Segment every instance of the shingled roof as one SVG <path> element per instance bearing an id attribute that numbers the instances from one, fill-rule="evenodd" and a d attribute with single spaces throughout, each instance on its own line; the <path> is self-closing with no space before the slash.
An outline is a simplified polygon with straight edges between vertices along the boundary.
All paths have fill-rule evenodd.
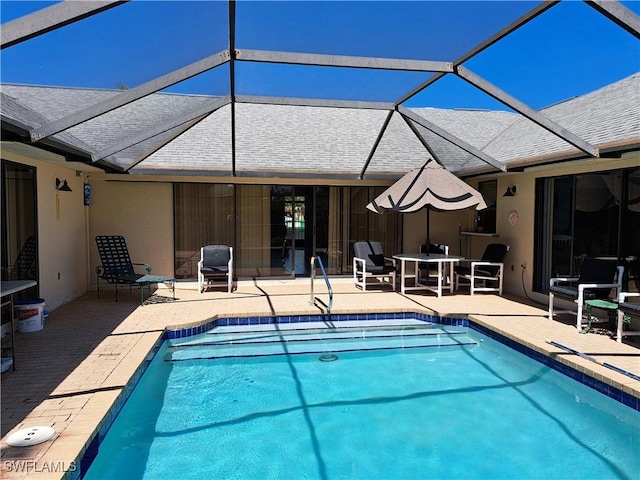
<path id="1" fill-rule="evenodd" d="M 405 173 L 433 155 L 451 171 L 461 175 L 491 171 L 493 167 L 420 125 L 414 126 L 429 146 L 430 152 L 398 113 L 394 113 L 377 145 L 377 137 L 387 118 L 387 111 L 369 109 L 240 103 L 235 106 L 235 174 L 247 176 L 307 177 L 316 175 L 346 178 L 393 178 Z M 189 122 L 106 157 L 109 163 L 133 174 L 191 174 L 232 175 L 231 106 L 225 105 L 195 124 Z M 420 108 L 409 110 L 509 166 L 539 163 L 584 155 L 575 148 L 521 115 L 503 111 L 457 110 Z M 542 114 L 565 126 L 604 151 L 637 148 L 640 144 L 640 73 L 590 93 L 541 110 Z M 165 121 L 180 111 L 188 111 L 212 99 L 205 96 L 155 93 L 139 101 L 95 118 L 54 136 L 56 141 L 84 152 L 89 159 L 137 131 Z M 112 91 L 21 85 L 2 85 L 2 118 L 5 123 L 27 130 L 39 127 L 76 109 L 120 93 Z"/>
<path id="2" fill-rule="evenodd" d="M 638 81 L 634 56 L 640 37 L 640 16 L 621 2 L 581 2 L 559 1 L 507 2 L 293 2 L 180 1 L 142 2 L 110 0 L 102 2 L 68 2 L 4 4 L 0 48 L 3 53 L 1 97 L 3 139 L 36 144 L 63 154 L 68 161 L 89 163 L 111 172 L 130 174 L 169 174 L 296 177 L 396 178 L 431 156 L 459 176 L 518 168 L 524 165 L 588 157 L 638 148 Z M 613 78 L 630 77 L 587 95 L 577 84 L 545 60 L 557 53 L 597 48 L 591 31 L 599 31 L 600 55 L 608 50 L 623 58 Z M 583 96 L 537 111 L 497 85 L 510 72 L 518 75 L 508 90 L 545 91 L 545 84 L 561 87 L 549 102 L 578 94 Z M 450 87 L 456 82 L 496 101 L 506 111 L 455 110 L 442 108 L 473 103 L 453 101 L 461 91 Z M 538 38 L 544 31 L 546 42 L 521 55 L 523 38 Z M 589 31 L 587 38 L 564 35 L 559 25 Z M 522 72 L 510 61 L 516 51 L 520 61 L 532 60 Z M 573 74 L 592 74 L 569 68 Z M 607 81 L 599 78 L 592 89 Z"/>

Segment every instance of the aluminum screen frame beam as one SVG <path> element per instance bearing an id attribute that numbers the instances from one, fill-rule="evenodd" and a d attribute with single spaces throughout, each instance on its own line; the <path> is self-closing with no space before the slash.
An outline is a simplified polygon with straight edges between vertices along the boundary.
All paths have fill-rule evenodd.
<path id="1" fill-rule="evenodd" d="M 135 101 L 165 88 L 212 69 L 229 61 L 230 54 L 228 50 L 224 50 L 199 61 L 167 74 L 132 89 L 124 91 L 110 98 L 75 112 L 67 116 L 30 131 L 31 141 L 35 142 L 75 126 L 91 119 Z"/>
<path id="2" fill-rule="evenodd" d="M 585 3 L 600 13 L 637 38 L 640 39 L 640 17 L 616 0 L 584 0 Z"/>
<path id="3" fill-rule="evenodd" d="M 272 51 L 248 50 L 236 50 L 236 60 L 242 61 L 300 65 L 370 69 L 430 72 L 453 72 L 453 63 L 449 62 L 402 59 L 396 59 L 373 57 L 350 56 Z"/>
<path id="4" fill-rule="evenodd" d="M 0 34 L 0 49 L 6 48 L 70 24 L 128 2 L 129 0 L 108 1 L 104 0 L 67 0 L 34 12 L 25 16 L 3 24 Z"/>
<path id="5" fill-rule="evenodd" d="M 237 95 L 234 100 L 238 103 L 247 103 L 271 105 L 296 106 L 317 107 L 340 108 L 364 109 L 375 110 L 394 110 L 394 104 L 385 102 L 375 102 L 325 99 L 286 97 L 277 97 L 253 95 Z"/>
<path id="6" fill-rule="evenodd" d="M 127 138 L 96 153 L 91 155 L 92 162 L 96 162 L 147 140 L 155 136 L 159 135 L 179 126 L 203 116 L 208 115 L 225 106 L 231 103 L 231 98 L 228 96 L 214 99 L 199 107 L 169 121 L 164 122 L 142 132 L 132 137 Z"/>
<path id="7" fill-rule="evenodd" d="M 228 15 L 229 23 L 229 49 L 230 57 L 229 80 L 231 101 L 231 113 L 230 117 L 231 121 L 231 166 L 232 176 L 236 177 L 236 159 L 237 155 L 236 142 L 236 91 L 235 64 L 237 57 L 237 52 L 235 48 L 236 38 L 236 7 L 235 0 L 229 2 L 229 11 Z M 234 243 L 237 240 L 234 231 Z"/>
<path id="8" fill-rule="evenodd" d="M 420 125 L 428 130 L 453 144 L 472 155 L 500 170 L 506 172 L 507 168 L 504 164 L 474 147 L 463 140 L 441 128 L 417 114 L 402 106 L 398 106 L 397 110 L 402 116 L 407 118 Z"/>
<path id="9" fill-rule="evenodd" d="M 434 161 L 446 168 L 439 158 L 435 151 L 431 147 L 426 140 L 421 134 L 413 122 L 403 115 L 402 118 L 420 142 L 433 158 Z"/>
<path id="10" fill-rule="evenodd" d="M 395 110 L 390 110 L 387 115 L 370 151 L 358 177 L 359 181 L 363 179 L 367 169 L 378 147 L 380 142 L 384 135 L 391 120 Z"/>
<path id="11" fill-rule="evenodd" d="M 538 5 L 515 21 L 490 37 L 486 40 L 464 54 L 453 62 L 454 68 L 475 56 L 496 43 L 519 28 L 540 15 L 552 7 L 560 2 L 560 0 L 547 0 L 541 4 Z M 396 101 L 396 105 L 400 105 L 416 95 L 445 75 L 441 73 L 423 83 Z"/>
<path id="12" fill-rule="evenodd" d="M 506 105 L 543 128 L 566 141 L 580 150 L 595 158 L 599 158 L 599 152 L 598 148 L 592 145 L 555 122 L 542 115 L 535 110 L 500 89 L 463 66 L 456 66 L 456 75 L 464 80 L 502 103 Z"/>

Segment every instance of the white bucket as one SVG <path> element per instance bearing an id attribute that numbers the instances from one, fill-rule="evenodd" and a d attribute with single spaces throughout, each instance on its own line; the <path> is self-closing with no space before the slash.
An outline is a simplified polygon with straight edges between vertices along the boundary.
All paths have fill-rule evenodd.
<path id="1" fill-rule="evenodd" d="M 45 300 L 41 299 L 23 299 L 14 301 L 14 312 L 18 325 L 18 331 L 25 333 L 38 331 L 43 329 L 44 321 L 43 311 L 44 311 Z"/>

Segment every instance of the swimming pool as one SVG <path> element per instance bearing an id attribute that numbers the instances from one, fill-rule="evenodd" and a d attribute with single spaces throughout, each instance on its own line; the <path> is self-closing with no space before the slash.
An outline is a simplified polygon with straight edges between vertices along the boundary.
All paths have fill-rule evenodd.
<path id="1" fill-rule="evenodd" d="M 240 329 L 240 335 L 205 334 L 164 343 L 99 446 L 99 452 L 85 478 L 257 478 L 636 478 L 640 467 L 640 413 L 594 391 L 476 331 L 454 325 L 426 325 L 423 320 L 390 320 L 383 331 L 370 326 L 336 328 L 286 332 L 283 327 Z"/>

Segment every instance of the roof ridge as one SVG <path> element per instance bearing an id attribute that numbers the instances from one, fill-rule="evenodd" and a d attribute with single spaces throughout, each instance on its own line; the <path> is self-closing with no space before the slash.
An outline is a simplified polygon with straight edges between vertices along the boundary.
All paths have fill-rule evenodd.
<path id="1" fill-rule="evenodd" d="M 432 107 L 419 107 L 416 109 L 428 109 L 447 112 L 462 112 L 466 113 L 470 112 L 474 113 L 475 112 L 483 114 L 497 114 L 512 117 L 512 121 L 506 127 L 501 130 L 494 136 L 486 139 L 485 143 L 482 145 L 474 145 L 484 152 L 486 148 L 490 145 L 515 123 L 520 119 L 521 115 L 515 112 L 503 110 L 479 109 L 454 108 L 448 109 Z"/>
<path id="2" fill-rule="evenodd" d="M 640 77 L 640 72 L 636 72 L 628 76 L 615 82 L 603 86 L 595 90 L 557 102 L 553 104 L 538 110 L 538 113 L 544 114 L 543 112 L 549 111 L 560 105 L 565 105 L 569 103 L 597 95 L 602 95 L 602 92 L 606 90 L 613 90 L 623 83 L 629 81 L 634 77 Z M 511 124 L 501 132 L 485 146 L 482 150 L 486 148 L 508 134 L 508 132 L 523 123 L 528 122 L 539 126 L 537 123 L 523 115 L 519 114 L 515 114 L 519 117 Z M 560 140 L 568 144 L 568 142 L 560 137 L 556 137 Z M 546 114 L 545 117 L 549 118 Z"/>
<path id="3" fill-rule="evenodd" d="M 640 77 L 640 71 L 634 73 L 623 78 L 590 91 L 585 93 L 581 95 L 576 95 L 563 100 L 560 100 L 539 109 L 538 112 L 541 113 L 546 110 L 550 109 L 559 105 L 579 99 L 585 98 L 596 95 L 602 94 L 602 91 L 616 88 L 622 83 L 629 81 L 635 77 Z"/>

